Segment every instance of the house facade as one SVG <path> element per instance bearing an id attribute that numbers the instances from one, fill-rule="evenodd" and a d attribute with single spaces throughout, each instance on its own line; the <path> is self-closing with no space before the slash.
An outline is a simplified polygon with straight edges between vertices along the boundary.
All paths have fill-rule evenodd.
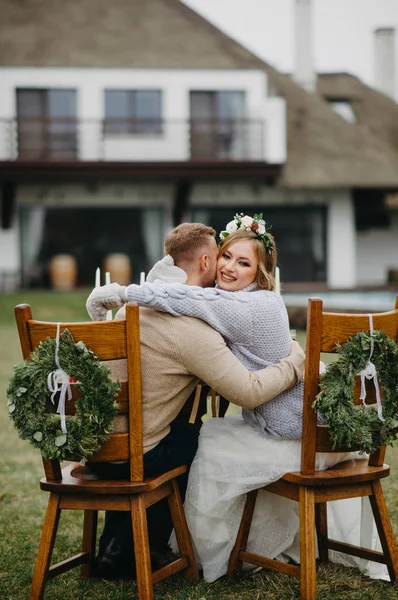
<path id="1" fill-rule="evenodd" d="M 184 220 L 198 220 L 221 230 L 237 211 L 262 212 L 276 235 L 283 282 L 315 282 L 333 289 L 349 289 L 361 285 L 384 285 L 390 269 L 398 269 L 396 212 L 385 200 L 398 189 L 398 152 L 388 140 L 357 123 L 349 123 L 333 111 L 323 91 L 310 92 L 270 67 L 177 0 L 125 0 L 112 7 L 104 0 L 85 0 L 67 3 L 55 0 L 50 9 L 44 0 L 34 0 L 30 8 L 5 0 L 0 31 L 0 90 L 0 178 L 1 200 L 0 263 L 4 290 L 16 285 L 47 286 L 51 258 L 60 254 L 72 254 L 77 264 L 79 285 L 92 285 L 95 268 L 102 265 L 109 253 L 127 254 L 133 267 L 133 280 L 162 255 L 162 242 L 169 229 Z M 375 250 L 373 240 L 384 244 Z"/>

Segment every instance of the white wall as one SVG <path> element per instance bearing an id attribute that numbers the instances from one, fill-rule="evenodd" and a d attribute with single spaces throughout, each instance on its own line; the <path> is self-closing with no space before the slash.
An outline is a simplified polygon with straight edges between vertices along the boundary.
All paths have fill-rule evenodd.
<path id="1" fill-rule="evenodd" d="M 392 223 L 390 229 L 382 228 L 359 232 L 357 238 L 358 249 L 357 252 L 357 263 L 358 285 L 383 285 L 387 282 L 389 269 L 393 269 L 398 270 L 398 212 L 392 213 Z"/>
<path id="2" fill-rule="evenodd" d="M 16 272 L 19 268 L 19 259 L 20 255 L 19 246 L 19 234 L 17 221 L 15 221 L 12 227 L 6 230 L 0 228 L 0 271 L 11 272 L 9 273 Z"/>
<path id="3" fill-rule="evenodd" d="M 189 94 L 191 90 L 213 91 L 218 90 L 242 90 L 246 92 L 247 119 L 264 119 L 265 142 L 259 144 L 257 131 L 254 139 L 254 126 L 250 125 L 250 143 L 254 160 L 265 160 L 271 163 L 284 162 L 286 157 L 286 130 L 285 101 L 280 98 L 267 98 L 267 75 L 261 70 L 181 70 L 49 68 L 0 68 L 0 119 L 12 119 L 16 117 L 16 88 L 72 88 L 77 90 L 77 118 L 81 121 L 79 132 L 79 158 L 83 160 L 187 160 L 189 156 L 189 131 L 186 122 L 190 117 Z M 107 136 L 105 144 L 101 144 L 101 122 L 104 118 L 104 89 L 161 89 L 163 93 L 163 118 L 165 122 L 165 129 L 162 135 Z M 9 125 L 0 121 L 0 158 L 14 158 L 4 140 L 9 134 Z"/>
<path id="4" fill-rule="evenodd" d="M 357 265 L 356 237 L 354 204 L 349 190 L 335 190 L 330 193 L 330 199 L 328 205 L 327 228 L 327 284 L 330 289 L 353 289 L 357 284 L 357 275 L 356 271 Z"/>
<path id="5" fill-rule="evenodd" d="M 45 207 L 61 208 L 68 207 L 84 208 L 91 207 L 147 207 L 161 207 L 171 210 L 173 200 L 174 188 L 173 183 L 116 183 L 68 184 L 64 183 L 60 184 L 55 183 L 41 184 L 22 184 L 17 187 L 17 200 L 18 206 L 34 206 L 39 205 Z"/>
<path id="6" fill-rule="evenodd" d="M 4 229 L 0 228 L 0 292 L 11 292 L 18 289 L 20 280 L 20 242 L 18 218 L 17 215 L 13 220 L 12 226 L 8 229 Z"/>

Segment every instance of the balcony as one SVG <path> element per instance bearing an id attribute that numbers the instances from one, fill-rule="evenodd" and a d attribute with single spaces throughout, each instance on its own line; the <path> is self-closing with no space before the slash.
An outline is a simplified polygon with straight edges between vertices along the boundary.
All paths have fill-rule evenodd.
<path id="1" fill-rule="evenodd" d="M 85 120 L 66 118 L 21 118 L 17 119 L 0 119 L 0 174 L 2 178 L 26 175 L 28 170 L 30 179 L 35 176 L 56 176 L 73 173 L 76 177 L 91 175 L 137 176 L 143 178 L 152 174 L 163 177 L 187 176 L 224 176 L 230 173 L 267 176 L 277 176 L 282 165 L 268 164 L 267 157 L 266 122 L 261 120 L 235 119 L 213 120 L 142 120 L 138 121 L 121 119 Z"/>
<path id="2" fill-rule="evenodd" d="M 208 161 L 266 161 L 265 150 L 266 145 L 265 130 L 265 121 L 240 119 L 174 121 L 109 119 L 105 120 L 80 120 L 68 118 L 22 118 L 18 119 L 0 119 L 0 160 L 49 161 L 171 161 L 203 160 Z"/>

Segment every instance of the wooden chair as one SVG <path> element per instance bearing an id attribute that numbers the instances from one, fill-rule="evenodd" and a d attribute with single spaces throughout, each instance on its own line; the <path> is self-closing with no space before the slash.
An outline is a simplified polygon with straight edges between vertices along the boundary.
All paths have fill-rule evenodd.
<path id="1" fill-rule="evenodd" d="M 230 558 L 228 573 L 230 577 L 242 568 L 243 561 L 299 578 L 302 600 L 313 600 L 316 596 L 316 530 L 320 562 L 328 562 L 328 550 L 333 550 L 386 564 L 392 581 L 396 582 L 398 575 L 398 552 L 380 481 L 389 475 L 389 466 L 384 464 L 385 446 L 367 459 L 347 461 L 325 471 L 315 471 L 316 452 L 333 452 L 327 426 L 317 426 L 316 412 L 311 408 L 318 391 L 320 352 L 333 353 L 337 342 L 344 344 L 351 336 L 360 331 L 369 331 L 368 315 L 336 314 L 322 312 L 322 299 L 310 299 L 308 304 L 306 355 L 301 471 L 288 473 L 276 482 L 264 487 L 267 491 L 299 502 L 300 536 L 300 565 L 296 566 L 247 552 L 246 548 L 258 489 L 248 494 L 236 542 Z M 326 506 L 328 501 L 365 496 L 369 497 L 383 552 L 378 552 L 328 539 Z M 373 329 L 381 329 L 394 340 L 398 340 L 398 296 L 394 311 L 373 315 Z M 358 403 L 359 385 L 357 385 L 352 399 Z M 371 403 L 371 389 L 369 385 L 366 401 Z M 335 448 L 335 452 L 347 451 L 347 448 Z"/>
<path id="2" fill-rule="evenodd" d="M 110 481 L 98 480 L 85 468 L 76 463 L 72 463 L 61 471 L 59 461 L 43 459 L 45 476 L 40 483 L 41 489 L 50 492 L 49 500 L 30 592 L 29 600 L 39 600 L 43 597 L 46 580 L 81 564 L 81 575 L 87 577 L 92 576 L 95 556 L 97 519 L 98 510 L 130 511 L 132 518 L 132 530 L 134 541 L 138 594 L 139 600 L 151 600 L 153 596 L 153 584 L 179 571 L 184 571 L 188 578 L 199 579 L 176 478 L 188 469 L 184 465 L 155 477 L 143 478 L 143 452 L 139 314 L 138 307 L 127 305 L 126 320 L 82 323 L 61 323 L 61 332 L 67 327 L 77 341 L 81 340 L 102 360 L 127 359 L 128 371 L 128 380 L 122 383 L 118 398 L 119 412 L 128 415 L 129 433 L 112 434 L 92 460 L 104 462 L 128 460 L 130 468 L 130 479 L 125 481 L 115 480 Z M 152 573 L 151 568 L 146 509 L 167 496 L 179 546 L 181 557 Z M 63 510 L 84 510 L 82 551 L 75 556 L 50 567 L 59 518 Z M 15 313 L 23 356 L 26 360 L 34 348 L 49 336 L 55 338 L 57 324 L 32 320 L 30 305 L 23 304 L 16 307 Z M 67 405 L 67 411 L 73 414 L 73 399 Z"/>

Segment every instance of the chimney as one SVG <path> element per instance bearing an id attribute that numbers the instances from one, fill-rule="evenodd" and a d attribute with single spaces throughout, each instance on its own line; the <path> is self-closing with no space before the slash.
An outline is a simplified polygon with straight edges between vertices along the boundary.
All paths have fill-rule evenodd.
<path id="1" fill-rule="evenodd" d="M 374 62 L 375 72 L 375 76 L 374 80 L 376 89 L 395 101 L 395 28 L 379 28 L 375 30 L 375 58 Z"/>
<path id="2" fill-rule="evenodd" d="M 294 34 L 295 36 L 295 59 L 294 78 L 296 82 L 310 92 L 315 91 L 316 87 L 316 75 L 313 62 L 313 55 L 312 8 L 312 0 L 295 0 Z"/>

